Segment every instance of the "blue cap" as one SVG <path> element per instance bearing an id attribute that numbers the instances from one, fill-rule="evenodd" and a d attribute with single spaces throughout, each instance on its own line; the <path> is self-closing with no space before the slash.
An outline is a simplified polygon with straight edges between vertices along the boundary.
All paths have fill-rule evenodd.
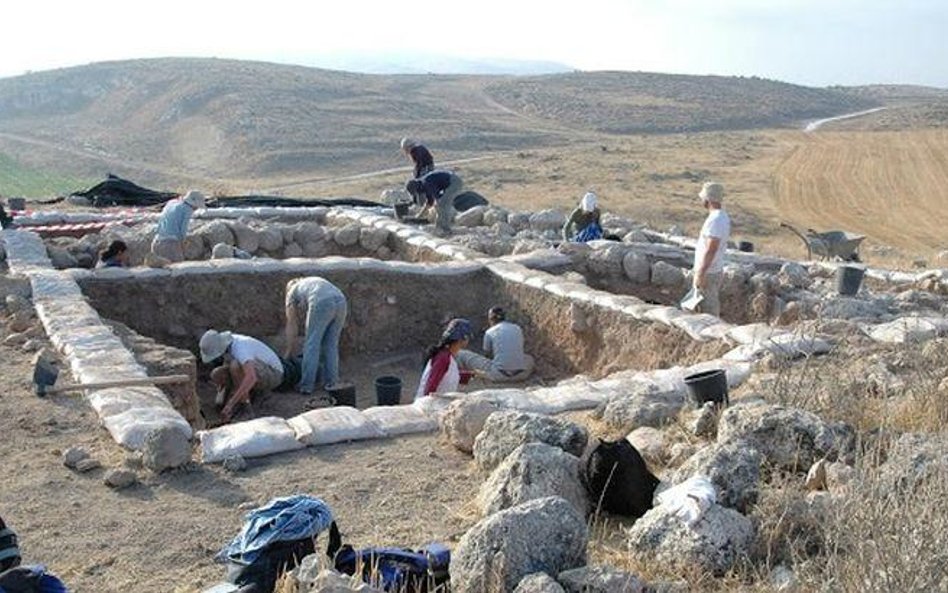
<path id="1" fill-rule="evenodd" d="M 442 338 L 447 341 L 459 341 L 463 339 L 470 339 L 473 335 L 472 327 L 470 323 L 467 319 L 459 318 L 455 318 L 450 321 L 443 334 Z"/>

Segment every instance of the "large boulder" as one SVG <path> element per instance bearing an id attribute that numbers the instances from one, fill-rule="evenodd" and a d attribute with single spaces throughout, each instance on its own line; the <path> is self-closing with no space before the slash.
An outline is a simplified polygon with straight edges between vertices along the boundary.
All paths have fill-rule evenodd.
<path id="1" fill-rule="evenodd" d="M 814 462 L 823 457 L 834 459 L 839 455 L 846 454 L 853 448 L 854 438 L 852 429 L 842 424 L 828 424 L 814 414 L 799 409 L 761 403 L 736 405 L 725 410 L 721 417 L 718 429 L 718 443 L 744 440 L 759 451 L 770 464 L 789 471 L 807 471 Z"/>
<path id="2" fill-rule="evenodd" d="M 716 575 L 724 575 L 738 559 L 746 555 L 754 536 L 754 528 L 751 520 L 734 510 L 713 503 L 701 516 L 694 525 L 689 526 L 668 507 L 661 505 L 650 510 L 636 522 L 628 532 L 630 552 L 634 555 L 641 554 L 651 556 L 664 565 L 678 566 L 710 572 Z"/>
<path id="3" fill-rule="evenodd" d="M 630 394 L 613 397 L 604 404 L 594 414 L 611 427 L 619 431 L 627 433 L 637 428 L 645 426 L 659 428 L 674 421 L 687 402 L 684 393 L 673 391 L 660 392 L 648 387 L 643 387 Z"/>
<path id="4" fill-rule="evenodd" d="M 651 427 L 644 426 L 635 429 L 625 438 L 639 451 L 644 459 L 650 464 L 660 465 L 664 464 L 667 454 L 664 434 L 661 430 Z"/>
<path id="5" fill-rule="evenodd" d="M 493 227 L 501 223 L 506 225 L 508 221 L 509 213 L 506 209 L 496 206 L 489 206 L 484 210 L 483 217 L 483 225 Z"/>
<path id="6" fill-rule="evenodd" d="M 55 245 L 51 245 L 47 247 L 48 255 L 53 266 L 57 269 L 65 269 L 78 267 L 78 262 L 75 256 L 66 249 Z"/>
<path id="7" fill-rule="evenodd" d="M 565 593 L 563 587 L 554 579 L 545 573 L 540 572 L 531 574 L 523 578 L 512 593 Z"/>
<path id="8" fill-rule="evenodd" d="M 651 268 L 651 283 L 660 286 L 672 288 L 679 288 L 685 285 L 685 275 L 682 269 L 662 261 L 656 261 Z"/>
<path id="9" fill-rule="evenodd" d="M 236 239 L 236 246 L 240 249 L 252 254 L 256 253 L 260 246 L 260 239 L 257 231 L 241 221 L 231 223 L 231 229 Z"/>
<path id="10" fill-rule="evenodd" d="M 577 568 L 562 572 L 556 577 L 567 593 L 642 593 L 645 589 L 643 582 L 633 574 L 610 566 L 598 565 Z"/>
<path id="11" fill-rule="evenodd" d="M 699 450 L 677 469 L 668 475 L 662 485 L 674 486 L 698 474 L 707 476 L 715 486 L 718 492 L 717 501 L 724 506 L 730 507 L 745 513 L 758 499 L 763 455 L 747 442 L 738 440 L 722 443 L 713 443 Z"/>
<path id="12" fill-rule="evenodd" d="M 530 226 L 530 214 L 525 212 L 515 212 L 509 214 L 507 221 L 512 227 L 518 231 L 522 231 Z"/>
<path id="13" fill-rule="evenodd" d="M 536 212 L 529 216 L 529 225 L 532 229 L 541 231 L 552 230 L 560 230 L 564 225 L 566 221 L 565 214 L 557 210 L 548 209 Z"/>
<path id="14" fill-rule="evenodd" d="M 552 496 L 559 496 L 571 503 L 584 517 L 590 508 L 588 496 L 579 476 L 579 459 L 557 447 L 541 443 L 527 443 L 516 448 L 495 470 L 481 488 L 477 501 L 483 515 L 489 515 L 531 500 Z"/>
<path id="15" fill-rule="evenodd" d="M 804 288 L 808 286 L 810 282 L 810 278 L 806 269 L 800 264 L 793 262 L 787 262 L 782 265 L 777 277 L 780 283 L 793 288 Z"/>
<path id="16" fill-rule="evenodd" d="M 362 228 L 360 232 L 359 243 L 364 249 L 370 252 L 374 252 L 386 244 L 390 233 L 387 229 L 381 228 Z"/>
<path id="17" fill-rule="evenodd" d="M 572 504 L 559 497 L 548 497 L 525 503 L 489 516 L 474 526 L 464 535 L 454 551 L 451 563 L 451 586 L 453 593 L 482 593 L 488 591 L 512 591 L 526 575 L 540 572 L 555 574 L 586 564 L 587 529 L 585 517 L 574 508 Z"/>
<path id="18" fill-rule="evenodd" d="M 217 244 L 222 243 L 233 246 L 237 243 L 233 233 L 227 223 L 219 220 L 215 220 L 210 222 L 199 228 L 198 233 L 203 239 L 205 249 L 209 251 Z"/>
<path id="19" fill-rule="evenodd" d="M 449 442 L 461 451 L 472 453 L 475 439 L 482 430 L 489 416 L 500 409 L 496 403 L 485 398 L 474 396 L 457 399 L 452 402 L 440 419 L 440 425 L 443 433 Z"/>
<path id="20" fill-rule="evenodd" d="M 329 241 L 324 238 L 313 240 L 301 244 L 302 255 L 309 258 L 318 258 L 323 257 L 331 253 L 331 247 Z"/>
<path id="21" fill-rule="evenodd" d="M 336 243 L 342 246 L 347 247 L 356 245 L 359 241 L 361 233 L 361 226 L 356 223 L 351 223 L 335 230 L 334 235 L 334 239 Z"/>
<path id="22" fill-rule="evenodd" d="M 458 214 L 453 221 L 457 226 L 466 227 L 474 227 L 481 226 L 484 222 L 484 214 L 488 207 L 483 205 L 479 206 L 476 206 Z"/>
<path id="23" fill-rule="evenodd" d="M 649 260 L 646 255 L 630 250 L 625 253 L 622 263 L 623 270 L 627 278 L 631 281 L 637 284 L 646 284 L 650 282 L 651 274 L 651 268 Z"/>
<path id="24" fill-rule="evenodd" d="M 258 235 L 259 248 L 269 253 L 276 253 L 283 248 L 283 235 L 279 229 L 271 228 L 268 227 L 261 230 Z"/>
<path id="25" fill-rule="evenodd" d="M 293 233 L 293 241 L 301 246 L 309 243 L 327 240 L 328 236 L 325 228 L 314 222 L 302 222 L 292 227 Z"/>
<path id="26" fill-rule="evenodd" d="M 499 464 L 515 449 L 524 443 L 539 442 L 558 447 L 578 457 L 582 454 L 588 439 L 587 431 L 583 427 L 571 422 L 543 415 L 524 412 L 504 410 L 493 413 L 488 418 L 481 433 L 476 437 L 473 448 L 473 453 L 478 466 L 486 470 L 491 470 Z"/>
<path id="27" fill-rule="evenodd" d="M 903 492 L 910 492 L 934 476 L 948 474 L 948 436 L 941 434 L 930 435 L 913 433 L 907 433 L 898 437 L 888 449 L 886 460 L 880 467 L 880 478 L 885 486 Z"/>
<path id="28" fill-rule="evenodd" d="M 618 242 L 604 247 L 600 247 L 590 250 L 587 256 L 587 265 L 590 271 L 596 274 L 606 276 L 622 276 L 624 272 L 623 266 L 627 248 Z"/>
<path id="29" fill-rule="evenodd" d="M 154 429 L 145 436 L 142 452 L 142 461 L 144 466 L 156 473 L 184 465 L 191 460 L 191 447 L 188 435 L 176 427 L 165 426 Z"/>

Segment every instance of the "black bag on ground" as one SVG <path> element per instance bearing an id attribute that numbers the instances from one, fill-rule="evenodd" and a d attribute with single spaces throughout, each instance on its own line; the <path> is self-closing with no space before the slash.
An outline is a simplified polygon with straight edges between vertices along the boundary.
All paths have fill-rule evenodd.
<path id="1" fill-rule="evenodd" d="M 296 540 L 273 542 L 250 565 L 232 561 L 227 564 L 226 582 L 241 586 L 240 593 L 272 593 L 280 575 L 298 566 L 304 557 L 316 552 L 317 537 L 308 537 Z M 329 527 L 329 541 L 327 547 L 327 557 L 332 560 L 341 546 L 341 537 L 334 521 Z"/>
<path id="2" fill-rule="evenodd" d="M 583 454 L 580 464 L 580 477 L 586 488 L 595 507 L 617 515 L 639 518 L 652 508 L 653 495 L 659 481 L 649 470 L 643 458 L 633 445 L 625 439 L 610 442 L 598 438 L 598 443 L 590 446 Z"/>

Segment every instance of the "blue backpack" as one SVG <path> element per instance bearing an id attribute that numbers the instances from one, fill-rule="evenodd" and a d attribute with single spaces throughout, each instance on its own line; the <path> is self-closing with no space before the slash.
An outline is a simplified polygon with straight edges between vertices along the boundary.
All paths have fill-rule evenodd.
<path id="1" fill-rule="evenodd" d="M 380 586 L 387 592 L 410 593 L 433 593 L 449 582 L 450 549 L 440 544 L 432 543 L 418 550 L 389 547 L 376 547 L 357 550 L 348 545 L 344 545 L 335 556 L 335 568 L 340 572 L 351 575 L 360 574 L 363 581 L 371 585 Z"/>
<path id="2" fill-rule="evenodd" d="M 69 593 L 63 582 L 56 577 L 46 572 L 45 567 L 39 566 L 22 566 L 8 569 L 0 574 L 0 593 Z"/>

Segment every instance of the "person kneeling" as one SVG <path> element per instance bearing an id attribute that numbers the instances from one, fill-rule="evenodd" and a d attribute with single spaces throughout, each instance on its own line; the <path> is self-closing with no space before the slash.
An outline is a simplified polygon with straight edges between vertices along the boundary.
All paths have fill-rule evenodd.
<path id="1" fill-rule="evenodd" d="M 483 350 L 486 356 L 470 351 L 462 350 L 458 353 L 458 359 L 462 368 L 471 370 L 493 382 L 519 382 L 527 380 L 534 370 L 534 358 L 524 353 L 524 343 L 523 332 L 519 325 L 506 320 L 506 312 L 500 307 L 492 307 L 488 313 L 489 329 L 484 333 Z"/>
<path id="2" fill-rule="evenodd" d="M 251 394 L 262 395 L 281 387 L 284 381 L 284 363 L 270 347 L 255 338 L 225 331 L 207 330 L 200 340 L 200 350 L 202 361 L 207 364 L 222 358 L 224 363 L 211 371 L 211 379 L 217 388 L 216 405 L 222 405 L 221 418 L 226 422 L 230 421 L 238 404 L 250 404 Z M 229 391 L 233 391 L 228 399 L 227 395 Z"/>

